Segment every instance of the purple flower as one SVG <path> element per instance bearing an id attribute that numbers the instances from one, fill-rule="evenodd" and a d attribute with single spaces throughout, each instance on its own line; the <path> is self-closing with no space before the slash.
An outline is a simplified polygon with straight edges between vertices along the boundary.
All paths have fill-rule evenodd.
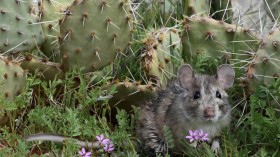
<path id="1" fill-rule="evenodd" d="M 200 132 L 198 134 L 200 140 L 203 141 L 207 141 L 210 139 L 207 138 L 208 134 L 209 133 L 203 133 L 203 130 L 200 130 Z"/>
<path id="2" fill-rule="evenodd" d="M 113 145 L 109 138 L 104 138 L 104 136 L 102 133 L 100 136 L 96 136 L 97 139 L 100 145 L 101 144 L 105 147 L 103 147 L 105 152 L 109 153 L 114 150 L 114 149 Z"/>
<path id="3" fill-rule="evenodd" d="M 114 150 L 113 144 L 111 143 L 107 143 L 104 147 L 105 152 L 109 153 Z"/>
<path id="4" fill-rule="evenodd" d="M 186 138 L 190 139 L 190 142 L 194 142 L 192 141 L 197 140 L 199 139 L 198 132 L 196 129 L 194 132 L 191 130 L 189 130 L 189 132 L 190 136 L 186 136 Z"/>
<path id="5" fill-rule="evenodd" d="M 78 152 L 81 157 L 90 157 L 91 153 L 92 152 L 86 152 L 85 148 L 82 148 L 82 150 Z"/>
<path id="6" fill-rule="evenodd" d="M 111 141 L 107 138 L 104 139 L 104 135 L 102 133 L 100 136 L 96 136 L 96 137 L 99 142 L 99 144 L 107 145 L 107 144 Z"/>
<path id="7" fill-rule="evenodd" d="M 204 133 L 203 130 L 197 131 L 199 130 L 195 130 L 194 132 L 191 130 L 189 130 L 189 134 L 191 135 L 185 137 L 191 140 L 190 141 L 190 142 L 197 141 L 208 141 L 209 139 L 207 138 L 208 134 L 209 133 Z"/>

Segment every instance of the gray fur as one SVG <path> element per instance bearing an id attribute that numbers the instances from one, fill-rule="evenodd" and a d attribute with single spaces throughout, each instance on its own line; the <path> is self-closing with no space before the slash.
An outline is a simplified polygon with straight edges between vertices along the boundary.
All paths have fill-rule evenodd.
<path id="1" fill-rule="evenodd" d="M 181 145 L 180 141 L 185 140 L 185 136 L 188 134 L 188 130 L 201 130 L 210 134 L 208 136 L 211 142 L 218 136 L 220 135 L 222 128 L 223 128 L 229 125 L 231 117 L 231 109 L 227 99 L 228 96 L 225 90 L 233 84 L 234 72 L 232 68 L 228 65 L 224 65 L 219 68 L 216 75 L 211 76 L 195 74 L 192 79 L 185 79 L 191 81 L 191 85 L 189 85 L 190 82 L 186 81 L 184 87 L 184 81 L 182 82 L 183 78 L 179 78 L 186 75 L 180 75 L 181 72 L 179 67 L 178 79 L 170 82 L 167 89 L 159 92 L 158 97 L 143 104 L 137 131 L 140 138 L 143 141 L 144 149 L 147 155 L 153 156 L 157 153 L 166 154 L 167 149 L 163 139 L 163 127 L 165 126 L 169 127 L 172 133 L 175 147 L 172 151 L 180 152 Z M 215 117 L 205 117 L 205 107 L 211 107 L 214 111 Z M 194 93 L 199 90 L 201 97 L 198 99 L 194 99 Z M 216 91 L 220 91 L 221 99 L 216 97 Z M 221 71 L 226 71 L 228 71 L 221 75 Z M 188 68 L 180 68 L 182 69 L 186 69 L 190 72 Z"/>

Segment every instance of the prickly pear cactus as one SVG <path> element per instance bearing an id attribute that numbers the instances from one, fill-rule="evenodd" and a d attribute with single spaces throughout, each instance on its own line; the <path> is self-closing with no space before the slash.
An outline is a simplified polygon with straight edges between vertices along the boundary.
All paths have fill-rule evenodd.
<path id="1" fill-rule="evenodd" d="M 181 40 L 178 34 L 178 30 L 170 28 L 162 28 L 162 29 L 148 33 L 147 37 L 143 40 L 144 47 L 142 53 L 142 65 L 145 72 L 149 79 L 158 83 L 162 89 L 166 88 L 169 80 L 176 75 L 176 70 L 178 66 L 182 63 L 181 54 Z"/>
<path id="2" fill-rule="evenodd" d="M 0 71 L 1 79 L 0 83 L 1 91 L 1 99 L 2 97 L 8 100 L 11 100 L 22 91 L 25 86 L 25 80 L 26 78 L 25 73 L 21 68 L 21 67 L 14 63 L 13 63 L 2 57 L 0 59 Z"/>
<path id="3" fill-rule="evenodd" d="M 253 91 L 255 90 L 259 83 L 269 84 L 273 78 L 274 79 L 279 78 L 280 74 L 280 62 L 279 60 L 280 56 L 279 51 L 280 53 L 280 30 L 279 28 L 271 32 L 270 30 L 270 32 L 267 36 L 263 37 L 262 41 L 260 44 L 260 48 L 254 53 L 254 57 L 246 69 L 246 75 L 250 90 Z"/>
<path id="4" fill-rule="evenodd" d="M 21 68 L 21 67 L 16 64 L 11 62 L 5 58 L 1 56 L 0 57 L 0 76 L 1 74 L 0 81 L 0 127 L 8 124 L 8 123 L 10 119 L 10 112 L 6 112 L 6 105 L 7 105 L 11 106 L 10 101 L 14 101 L 13 100 L 16 96 L 22 92 L 25 86 L 26 77 L 25 73 Z"/>
<path id="5" fill-rule="evenodd" d="M 1 33 L 0 40 L 0 53 L 14 53 L 31 50 L 42 43 L 43 43 L 44 39 L 41 26 L 36 16 L 31 12 L 33 11 L 32 4 L 30 0 L 1 0 L 0 3 L 0 35 Z"/>
<path id="6" fill-rule="evenodd" d="M 249 31 L 241 27 L 234 25 L 228 24 L 222 21 L 218 21 L 208 17 L 198 17 L 194 16 L 192 17 L 186 17 L 183 24 L 184 28 L 182 39 L 184 52 L 183 56 L 186 62 L 190 62 L 192 58 L 198 55 L 205 55 L 211 57 L 217 57 L 222 58 L 229 62 L 230 60 L 232 63 L 241 64 L 237 66 L 243 66 L 248 63 L 242 61 L 252 56 L 250 52 L 256 52 L 259 46 L 260 41 L 256 35 Z"/>
<path id="7" fill-rule="evenodd" d="M 58 20 L 62 18 L 63 18 L 64 15 L 67 8 L 67 7 L 71 5 L 72 0 L 54 0 L 56 1 L 50 0 L 41 0 L 39 4 L 38 2 L 40 12 L 39 13 L 41 23 L 45 38 L 45 41 L 42 46 L 41 49 L 45 56 L 51 61 L 60 62 L 60 54 L 59 49 L 58 36 L 60 32 L 60 29 Z"/>
<path id="8" fill-rule="evenodd" d="M 148 100 L 157 95 L 157 91 L 155 86 L 154 86 L 151 81 L 144 85 L 139 83 L 130 82 L 127 80 L 122 81 L 124 82 L 114 82 L 106 85 L 101 88 L 104 89 L 109 89 L 114 87 L 116 91 L 113 95 L 109 102 L 109 103 L 114 109 L 116 105 L 121 109 L 124 109 L 128 111 L 132 111 L 132 105 L 138 106 L 143 102 Z"/>
<path id="9" fill-rule="evenodd" d="M 88 72 L 97 70 L 113 62 L 117 53 L 121 54 L 130 43 L 131 37 L 132 23 L 128 1 L 122 0 L 82 0 L 78 1 L 74 1 L 73 3 L 66 12 L 66 16 L 60 20 L 60 29 L 61 33 L 60 38 L 60 48 L 63 66 L 66 71 L 76 66 L 84 67 L 83 71 Z"/>
<path id="10" fill-rule="evenodd" d="M 54 80 L 55 78 L 58 79 L 63 79 L 65 75 L 65 74 L 61 68 L 61 64 L 57 63 L 50 62 L 43 60 L 42 60 L 37 57 L 37 58 L 30 55 L 27 55 L 21 59 L 21 61 L 20 66 L 25 70 L 33 74 L 37 74 L 37 76 L 43 80 L 48 81 Z"/>

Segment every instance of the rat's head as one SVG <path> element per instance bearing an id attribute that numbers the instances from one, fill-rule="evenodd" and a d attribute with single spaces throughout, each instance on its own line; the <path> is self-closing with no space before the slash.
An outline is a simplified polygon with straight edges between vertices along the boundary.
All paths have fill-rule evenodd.
<path id="1" fill-rule="evenodd" d="M 216 75 L 209 76 L 209 75 L 195 75 L 191 66 L 187 64 L 180 66 L 178 73 L 178 78 L 180 86 L 187 90 L 184 96 L 184 108 L 186 108 L 186 116 L 194 120 L 199 121 L 205 121 L 216 122 L 220 120 L 229 116 L 230 112 L 230 106 L 227 99 L 228 96 L 225 90 L 232 86 L 234 81 L 234 72 L 233 68 L 229 65 L 222 65 L 218 67 Z"/>

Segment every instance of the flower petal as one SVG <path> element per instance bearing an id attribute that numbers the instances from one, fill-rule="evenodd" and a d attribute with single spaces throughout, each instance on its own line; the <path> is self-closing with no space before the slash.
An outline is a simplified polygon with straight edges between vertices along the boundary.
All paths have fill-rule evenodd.
<path id="1" fill-rule="evenodd" d="M 104 134 L 101 134 L 100 136 L 102 141 L 104 138 Z"/>
<path id="2" fill-rule="evenodd" d="M 202 140 L 205 141 L 209 141 L 209 139 L 205 137 L 203 137 Z"/>
<path id="3" fill-rule="evenodd" d="M 107 139 L 102 140 L 102 144 L 106 145 L 109 144 L 110 140 L 111 139 L 105 138 Z"/>
<path id="4" fill-rule="evenodd" d="M 89 152 L 88 152 L 84 155 L 89 156 L 93 153 Z"/>
<path id="5" fill-rule="evenodd" d="M 189 130 L 189 134 L 192 136 L 193 135 L 193 131 L 191 130 Z"/>
<path id="6" fill-rule="evenodd" d="M 82 148 L 82 153 L 85 154 L 86 153 L 85 148 Z"/>
<path id="7" fill-rule="evenodd" d="M 194 136 L 185 136 L 185 138 L 190 139 L 194 138 L 192 137 Z"/>
<path id="8" fill-rule="evenodd" d="M 100 136 L 97 135 L 96 137 L 98 141 L 102 141 L 101 140 Z"/>
<path id="9" fill-rule="evenodd" d="M 78 154 L 82 156 L 83 154 L 83 152 L 82 151 L 77 152 L 80 153 Z"/>
<path id="10" fill-rule="evenodd" d="M 195 130 L 193 134 L 194 135 L 198 135 L 198 130 Z"/>

